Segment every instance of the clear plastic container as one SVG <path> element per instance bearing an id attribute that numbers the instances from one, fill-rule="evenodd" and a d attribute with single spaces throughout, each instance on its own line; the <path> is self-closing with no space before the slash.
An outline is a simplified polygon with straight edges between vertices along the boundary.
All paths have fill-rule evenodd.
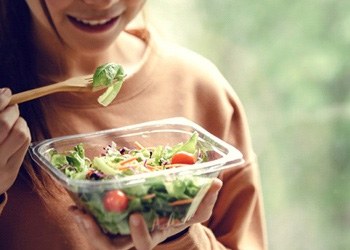
<path id="1" fill-rule="evenodd" d="M 212 181 L 222 170 L 240 165 L 244 162 L 240 151 L 210 133 L 198 125 L 184 118 L 176 117 L 167 119 L 148 122 L 98 132 L 60 137 L 33 143 L 30 148 L 30 155 L 36 163 L 51 174 L 56 181 L 63 185 L 78 205 L 92 215 L 105 233 L 114 235 L 119 234 L 125 235 L 129 234 L 128 217 L 133 211 L 142 212 L 150 231 L 178 224 L 184 223 L 192 217 L 210 186 Z M 198 143 L 208 148 L 208 161 L 164 170 L 127 176 L 111 180 L 81 180 L 71 179 L 50 163 L 49 149 L 55 148 L 59 152 L 70 150 L 79 143 L 83 143 L 87 157 L 92 158 L 101 154 L 102 149 L 113 141 L 118 145 L 133 148 L 136 141 L 144 146 L 173 145 L 187 140 L 195 130 L 199 134 Z M 112 190 L 120 190 L 126 193 L 129 201 L 127 210 L 122 212 L 108 212 L 103 205 L 103 199 L 106 193 Z M 187 193 L 191 193 L 192 197 L 185 202 L 174 202 L 178 200 L 183 201 L 183 197 L 177 197 L 173 189 L 184 188 Z"/>

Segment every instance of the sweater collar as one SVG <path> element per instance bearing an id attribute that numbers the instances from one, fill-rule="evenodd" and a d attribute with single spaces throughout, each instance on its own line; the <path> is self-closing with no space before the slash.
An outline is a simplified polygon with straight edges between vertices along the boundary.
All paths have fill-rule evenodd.
<path id="1" fill-rule="evenodd" d="M 137 37 L 146 43 L 147 46 L 138 68 L 133 72 L 127 76 L 119 93 L 115 99 L 109 106 L 117 105 L 130 99 L 140 93 L 152 83 L 150 79 L 157 60 L 157 53 L 154 53 L 156 43 L 151 34 L 150 30 L 145 28 L 137 29 L 127 30 L 128 33 Z M 65 92 L 53 94 L 40 99 L 44 105 L 51 103 L 55 103 L 53 104 L 67 107 L 82 108 L 97 108 L 102 106 L 97 101 L 98 97 L 103 93 L 104 90 L 96 92 Z"/>

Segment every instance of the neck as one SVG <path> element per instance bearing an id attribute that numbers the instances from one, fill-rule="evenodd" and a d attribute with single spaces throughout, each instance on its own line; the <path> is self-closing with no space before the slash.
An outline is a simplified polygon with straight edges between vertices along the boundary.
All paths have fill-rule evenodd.
<path id="1" fill-rule="evenodd" d="M 36 52 L 38 73 L 46 79 L 50 79 L 53 81 L 60 81 L 72 77 L 81 75 L 92 74 L 98 66 L 108 62 L 116 62 L 123 66 L 126 72 L 133 72 L 137 67 L 142 58 L 145 51 L 146 45 L 142 40 L 125 32 L 122 32 L 112 45 L 102 51 L 98 51 L 94 53 L 86 53 L 79 51 L 74 51 L 65 45 L 57 39 L 40 39 L 40 36 L 36 36 L 35 43 L 40 44 Z M 56 41 L 49 44 L 42 41 Z"/>

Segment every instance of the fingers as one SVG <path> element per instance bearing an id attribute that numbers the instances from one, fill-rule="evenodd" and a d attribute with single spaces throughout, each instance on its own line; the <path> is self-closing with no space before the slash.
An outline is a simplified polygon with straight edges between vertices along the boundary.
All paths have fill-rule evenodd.
<path id="1" fill-rule="evenodd" d="M 217 178 L 215 178 L 212 183 L 210 190 L 210 192 L 216 192 L 218 195 L 218 193 L 220 190 L 223 184 L 222 180 L 221 180 Z"/>
<path id="2" fill-rule="evenodd" d="M 0 179 L 0 194 L 3 193 L 9 189 L 13 184 L 18 174 L 21 165 L 25 156 L 28 146 L 26 143 L 19 148 L 17 152 L 12 155 L 4 164 L 5 168 L 1 170 L 1 165 L 0 168 L 1 172 Z"/>
<path id="3" fill-rule="evenodd" d="M 83 230 L 87 238 L 91 239 L 91 244 L 94 245 L 97 241 L 99 246 L 102 250 L 101 246 L 109 244 L 108 243 L 106 237 L 102 237 L 100 229 L 98 228 L 96 224 L 90 216 L 82 212 L 82 211 L 75 207 L 71 207 L 70 210 L 73 214 L 73 217 L 76 222 L 81 230 Z"/>
<path id="4" fill-rule="evenodd" d="M 153 246 L 152 241 L 152 239 L 149 233 L 148 234 L 148 229 L 146 224 L 141 214 L 132 214 L 129 219 L 130 230 L 131 232 L 131 237 L 133 241 L 135 248 L 139 250 L 151 250 Z"/>
<path id="5" fill-rule="evenodd" d="M 0 193 L 6 191 L 13 184 L 28 148 L 31 140 L 29 129 L 24 119 L 20 117 L 18 105 L 14 105 L 8 106 L 12 95 L 10 89 L 6 88 L 2 88 L 0 91 L 0 159 Z"/>
<path id="6" fill-rule="evenodd" d="M 106 235 L 101 231 L 99 227 L 91 216 L 74 206 L 73 206 L 68 209 L 72 214 L 74 219 L 84 234 L 90 241 L 91 245 L 97 249 L 101 249 L 101 250 L 105 249 L 125 250 L 130 249 L 133 245 L 130 237 L 120 237 L 112 240 Z"/>
<path id="7" fill-rule="evenodd" d="M 0 144 L 0 159 L 4 160 L 3 161 L 3 162 L 7 162 L 9 157 L 10 157 L 15 154 L 18 150 L 20 151 L 20 155 L 24 155 L 26 152 L 31 140 L 29 129 L 26 123 L 22 117 L 18 118 L 13 126 L 7 135 L 7 136 Z M 23 150 L 19 150 L 23 145 Z"/>
<path id="8" fill-rule="evenodd" d="M 10 101 L 12 94 L 10 89 L 6 88 L 2 88 L 1 90 L 0 88 L 0 111 L 4 109 L 6 107 L 7 107 Z"/>
<path id="9" fill-rule="evenodd" d="M 134 246 L 137 250 L 150 250 L 168 237 L 177 233 L 194 223 L 202 222 L 208 220 L 211 214 L 219 192 L 222 186 L 222 181 L 218 179 L 214 179 L 211 186 L 199 207 L 194 217 L 187 223 L 183 225 L 179 225 L 178 227 L 171 227 L 161 230 L 157 230 L 150 234 L 146 223 L 141 214 L 135 213 L 130 215 L 129 222 L 131 237 L 117 237 L 112 240 L 103 233 L 90 215 L 86 214 L 74 206 L 70 208 L 75 220 L 88 239 L 90 239 L 91 244 L 98 249 L 129 249 Z"/>
<path id="10" fill-rule="evenodd" d="M 135 248 L 139 250 L 150 250 L 158 244 L 163 241 L 167 238 L 183 230 L 187 227 L 194 223 L 203 222 L 209 219 L 212 213 L 213 208 L 217 199 L 218 194 L 222 186 L 222 180 L 215 178 L 212 183 L 212 184 L 203 200 L 200 205 L 195 215 L 188 223 L 174 227 L 170 227 L 160 230 L 155 231 L 150 235 L 146 224 L 141 214 L 131 214 L 129 221 L 131 235 Z"/>
<path id="11" fill-rule="evenodd" d="M 212 184 L 207 193 L 200 204 L 194 216 L 190 219 L 189 223 L 193 224 L 194 223 L 207 221 L 210 217 L 218 196 L 220 190 L 223 184 L 221 180 L 217 178 L 215 178 L 212 183 Z"/>
<path id="12" fill-rule="evenodd" d="M 169 227 L 162 230 L 157 230 L 152 233 L 152 239 L 156 244 L 161 242 L 166 239 L 170 236 L 174 235 L 184 230 L 188 227 L 195 223 L 200 223 L 206 221 L 210 218 L 213 209 L 218 196 L 218 194 L 223 184 L 221 180 L 217 178 L 215 178 L 212 183 L 208 191 L 203 199 L 200 204 L 195 214 L 189 221 L 184 224 L 173 227 Z M 136 247 L 136 242 L 135 245 Z"/>
<path id="13" fill-rule="evenodd" d="M 209 209 L 206 210 L 212 210 L 214 206 L 218 196 L 220 190 L 223 184 L 221 180 L 217 178 L 215 178 L 212 183 L 210 188 L 200 204 L 201 207 L 205 207 Z"/>
<path id="14" fill-rule="evenodd" d="M 0 144 L 3 142 L 7 135 L 10 131 L 14 125 L 17 120 L 19 116 L 19 110 L 17 105 L 13 105 L 15 106 L 10 106 L 4 109 L 0 109 L 0 118 L 1 116 L 0 123 Z M 1 97 L 0 99 L 1 101 Z"/>

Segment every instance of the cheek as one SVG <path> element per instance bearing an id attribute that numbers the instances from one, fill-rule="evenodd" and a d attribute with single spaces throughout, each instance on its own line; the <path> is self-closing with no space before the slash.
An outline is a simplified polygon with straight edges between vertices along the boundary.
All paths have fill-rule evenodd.
<path id="1" fill-rule="evenodd" d="M 130 20 L 131 19 L 133 18 L 139 13 L 146 1 L 144 0 L 130 0 L 128 1 L 127 2 L 127 10 L 128 8 L 127 15 Z"/>
<path id="2" fill-rule="evenodd" d="M 43 9 L 47 8 L 48 13 L 46 13 L 47 17 L 45 18 L 50 19 L 52 19 L 54 24 L 53 25 L 57 28 L 65 22 L 66 16 L 65 11 L 70 8 L 70 7 L 75 0 L 46 0 L 42 1 L 44 2 L 42 7 Z"/>
<path id="3" fill-rule="evenodd" d="M 71 4 L 75 0 L 44 0 L 50 12 L 55 11 L 63 10 L 64 9 Z"/>
<path id="4" fill-rule="evenodd" d="M 146 0 L 131 0 L 127 2 L 131 5 L 137 6 L 141 6 L 145 4 Z"/>
<path id="5" fill-rule="evenodd" d="M 75 0 L 46 0 L 44 1 L 49 12 L 52 18 L 54 19 L 56 15 L 58 15 L 69 7 L 74 1 Z M 43 7 L 44 9 L 44 6 Z"/>

